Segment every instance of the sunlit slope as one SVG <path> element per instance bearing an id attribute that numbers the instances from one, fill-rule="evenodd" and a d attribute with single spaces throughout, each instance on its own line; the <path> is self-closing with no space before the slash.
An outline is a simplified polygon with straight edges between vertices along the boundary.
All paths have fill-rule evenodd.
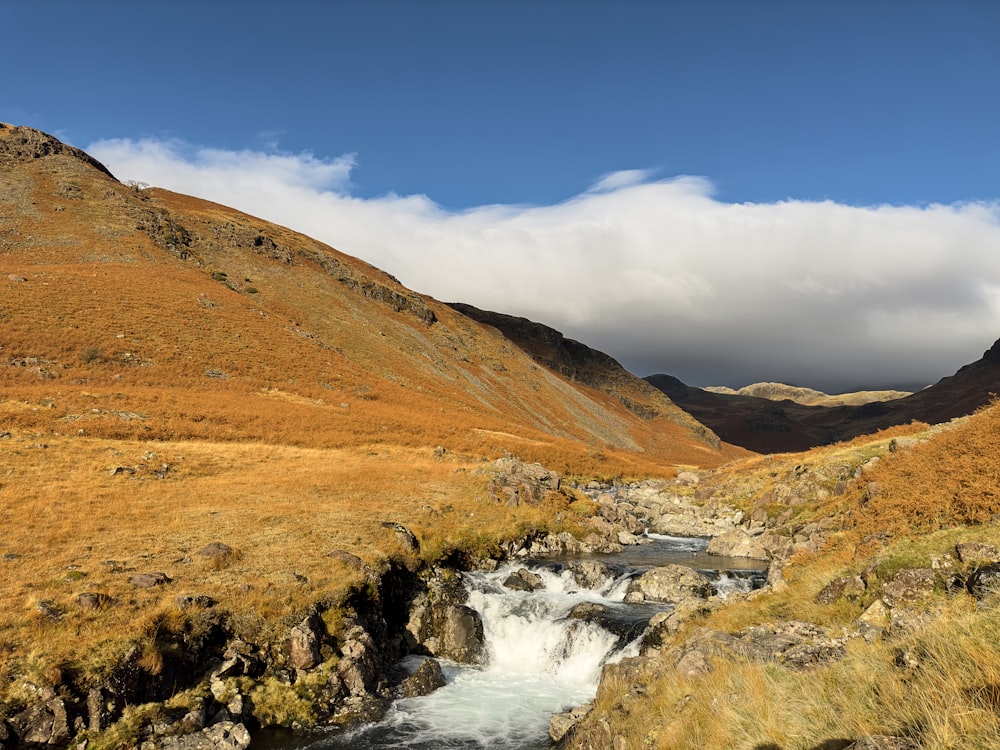
<path id="1" fill-rule="evenodd" d="M 7 429 L 93 436 L 278 442 L 323 448 L 388 443 L 410 446 L 441 445 L 450 450 L 487 453 L 512 450 L 529 459 L 582 470 L 613 465 L 638 471 L 683 464 L 716 465 L 732 452 L 695 423 L 679 423 L 663 415 L 638 415 L 613 396 L 542 367 L 498 333 L 433 300 L 406 289 L 387 274 L 295 232 L 209 202 L 156 189 L 141 190 L 119 183 L 88 156 L 32 129 L 0 128 L 0 379 L 4 393 L 0 414 Z"/>

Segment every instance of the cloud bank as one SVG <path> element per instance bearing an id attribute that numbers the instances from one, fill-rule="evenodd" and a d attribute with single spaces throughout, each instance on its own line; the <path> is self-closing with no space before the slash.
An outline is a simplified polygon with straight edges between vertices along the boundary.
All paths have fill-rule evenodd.
<path id="1" fill-rule="evenodd" d="M 774 379 L 834 392 L 851 388 L 929 384 L 977 357 L 1000 336 L 1000 204 L 853 207 L 829 202 L 786 201 L 770 204 L 726 204 L 713 199 L 711 182 L 694 176 L 657 179 L 647 170 L 627 170 L 601 176 L 590 189 L 560 204 L 543 206 L 490 205 L 449 212 L 422 195 L 352 196 L 353 154 L 329 160 L 305 154 L 205 149 L 170 140 L 104 140 L 86 148 L 118 176 L 206 198 L 299 230 L 391 273 L 412 289 L 435 297 L 535 319 L 615 357 L 635 374 L 670 373 L 693 385 L 741 385 Z"/>

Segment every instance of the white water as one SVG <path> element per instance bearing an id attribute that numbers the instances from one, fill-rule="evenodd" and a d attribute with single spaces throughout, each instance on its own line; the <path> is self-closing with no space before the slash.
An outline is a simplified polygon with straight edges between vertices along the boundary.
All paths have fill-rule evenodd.
<path id="1" fill-rule="evenodd" d="M 375 750 L 406 747 L 415 750 L 494 750 L 543 750 L 550 747 L 547 730 L 552 714 L 586 703 L 595 695 L 603 664 L 636 652 L 635 644 L 621 643 L 619 638 L 592 619 L 566 618 L 572 608 L 586 601 L 603 606 L 624 620 L 649 618 L 659 607 L 626 605 L 623 601 L 630 575 L 604 579 L 596 590 L 581 588 L 567 569 L 532 568 L 542 578 L 543 589 L 531 593 L 503 588 L 502 582 L 525 563 L 505 565 L 490 573 L 467 573 L 468 605 L 480 613 L 489 658 L 485 667 L 477 668 L 441 662 L 448 684 L 427 696 L 396 701 L 380 723 L 350 732 L 337 732 L 307 746 L 313 749 L 346 747 L 355 750 Z M 705 545 L 705 540 L 668 537 L 657 537 L 662 552 L 697 559 Z M 721 595 L 750 588 L 750 579 L 722 572 L 714 584 Z M 631 552 L 655 558 L 654 544 Z M 413 657 L 407 665 L 414 670 L 422 659 Z M 657 562 L 643 557 L 640 568 Z"/>
<path id="2" fill-rule="evenodd" d="M 534 592 L 512 591 L 501 586 L 506 577 L 520 566 L 510 565 L 491 573 L 467 573 L 468 603 L 482 618 L 489 662 L 482 669 L 445 664 L 447 685 L 427 696 L 397 701 L 380 725 L 328 738 L 314 747 L 389 748 L 502 748 L 522 750 L 548 747 L 548 724 L 552 714 L 589 701 L 595 694 L 603 663 L 624 656 L 618 637 L 591 621 L 565 618 L 573 607 L 585 601 L 621 609 L 627 579 L 608 579 L 598 591 L 580 588 L 567 571 L 560 575 L 545 569 L 533 570 L 543 579 L 544 589 Z"/>

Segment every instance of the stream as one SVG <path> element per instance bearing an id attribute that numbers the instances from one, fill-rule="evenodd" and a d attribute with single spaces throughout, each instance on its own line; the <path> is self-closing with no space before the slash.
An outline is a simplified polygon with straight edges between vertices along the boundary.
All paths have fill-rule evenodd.
<path id="1" fill-rule="evenodd" d="M 625 604 L 627 582 L 646 569 L 667 564 L 684 564 L 710 576 L 720 596 L 761 586 L 766 576 L 766 562 L 705 555 L 707 540 L 651 535 L 651 543 L 627 548 L 620 554 L 560 559 L 522 560 L 502 565 L 494 571 L 464 573 L 469 605 L 481 615 L 489 655 L 487 664 L 478 668 L 441 661 L 448 684 L 427 696 L 396 700 L 382 721 L 350 731 L 334 731 L 295 738 L 274 736 L 253 742 L 252 750 L 320 750 L 331 748 L 378 750 L 403 747 L 418 750 L 464 749 L 541 750 L 551 747 L 547 729 L 551 715 L 590 701 L 596 693 L 602 665 L 638 653 L 637 639 L 654 613 L 671 609 L 667 604 Z M 583 588 L 568 565 L 580 559 L 594 559 L 606 565 L 608 576 Z M 534 591 L 511 590 L 502 585 L 509 575 L 524 567 L 541 577 L 542 587 Z M 402 665 L 412 672 L 424 657 L 409 657 Z"/>

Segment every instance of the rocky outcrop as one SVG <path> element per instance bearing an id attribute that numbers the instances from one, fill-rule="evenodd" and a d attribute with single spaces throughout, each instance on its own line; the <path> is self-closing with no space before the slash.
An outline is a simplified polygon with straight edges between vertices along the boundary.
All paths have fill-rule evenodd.
<path id="1" fill-rule="evenodd" d="M 624 600 L 629 603 L 656 602 L 674 604 L 691 598 L 706 599 L 715 593 L 711 582 L 707 577 L 688 567 L 677 565 L 669 565 L 651 569 L 629 583 Z"/>
<path id="2" fill-rule="evenodd" d="M 405 635 L 409 651 L 468 664 L 482 664 L 485 659 L 485 646 L 482 622 L 475 610 L 465 605 L 467 596 L 458 573 L 437 569 L 430 572 L 425 592 L 419 593 L 411 602 L 405 627 Z"/>

